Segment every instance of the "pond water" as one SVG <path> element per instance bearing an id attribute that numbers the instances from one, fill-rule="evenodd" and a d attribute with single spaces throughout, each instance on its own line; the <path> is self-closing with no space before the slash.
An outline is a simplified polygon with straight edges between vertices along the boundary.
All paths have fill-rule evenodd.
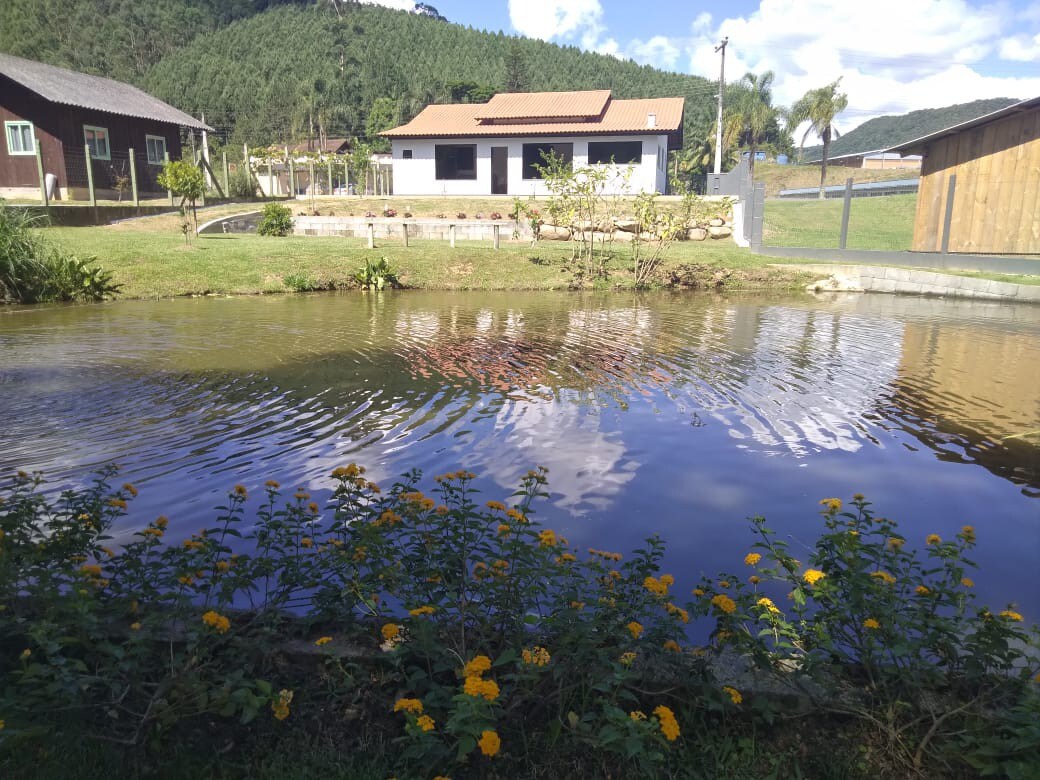
<path id="1" fill-rule="evenodd" d="M 627 551 L 655 531 L 668 542 L 667 566 L 687 588 L 704 571 L 737 570 L 751 540 L 746 517 L 760 513 L 799 550 L 819 534 L 819 498 L 863 492 L 919 546 L 928 532 L 950 537 L 966 522 L 978 527 L 978 594 L 996 607 L 1013 600 L 1030 621 L 1040 620 L 1040 589 L 1033 568 L 1040 559 L 1040 307 L 872 295 L 833 298 L 681 295 L 407 292 L 125 302 L 90 306 L 11 309 L 0 312 L 0 469 L 41 470 L 57 484 L 84 483 L 92 469 L 113 461 L 142 490 L 121 530 L 127 532 L 162 513 L 170 515 L 173 540 L 201 528 L 232 485 L 241 481 L 257 496 L 265 478 L 327 498 L 332 468 L 356 460 L 382 485 L 415 466 L 432 475 L 464 466 L 477 473 L 485 499 L 506 497 L 529 467 L 548 466 L 552 497 L 541 508 L 543 518 L 578 545 Z"/>

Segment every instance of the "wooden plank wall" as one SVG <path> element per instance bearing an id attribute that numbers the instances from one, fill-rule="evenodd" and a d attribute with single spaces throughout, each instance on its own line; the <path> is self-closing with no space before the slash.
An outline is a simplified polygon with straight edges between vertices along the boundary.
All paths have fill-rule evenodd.
<path id="1" fill-rule="evenodd" d="M 950 174 L 957 174 L 949 246 L 950 252 L 1040 254 L 1040 107 L 936 140 L 926 147 L 916 213 L 913 246 L 914 251 L 940 251 Z"/>

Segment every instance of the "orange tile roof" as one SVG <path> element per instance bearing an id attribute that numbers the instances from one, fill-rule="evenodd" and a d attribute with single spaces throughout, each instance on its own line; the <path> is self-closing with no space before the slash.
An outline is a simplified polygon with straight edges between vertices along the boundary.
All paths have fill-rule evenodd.
<path id="1" fill-rule="evenodd" d="M 602 113 L 611 96 L 610 89 L 590 91 L 519 93 L 502 93 L 494 95 L 474 117 L 479 120 L 496 120 L 544 118 L 598 117 Z"/>
<path id="2" fill-rule="evenodd" d="M 485 113 L 488 104 L 436 104 L 428 106 L 407 124 L 385 131 L 381 135 L 392 138 L 435 138 L 574 135 L 656 133 L 675 135 L 681 133 L 684 99 L 680 97 L 622 100 L 610 99 L 601 114 L 588 120 L 566 121 L 572 114 L 559 121 L 524 121 L 483 123 L 477 118 Z M 648 127 L 648 114 L 656 114 L 656 120 L 653 128 Z"/>

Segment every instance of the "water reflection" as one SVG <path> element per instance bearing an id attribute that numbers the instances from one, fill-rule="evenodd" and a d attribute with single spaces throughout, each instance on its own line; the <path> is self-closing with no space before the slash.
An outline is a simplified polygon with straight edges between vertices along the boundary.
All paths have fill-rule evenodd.
<path id="1" fill-rule="evenodd" d="M 1028 611 L 1031 588 L 1013 574 L 1015 561 L 1027 572 L 1040 547 L 1040 307 L 855 295 L 820 303 L 807 298 L 534 294 L 406 293 L 176 301 L 5 311 L 0 316 L 0 424 L 5 435 L 0 466 L 43 470 L 58 480 L 81 478 L 92 468 L 115 460 L 143 490 L 129 525 L 178 505 L 174 523 L 194 530 L 235 481 L 255 487 L 268 478 L 322 492 L 330 469 L 352 459 L 365 462 L 378 482 L 415 467 L 437 472 L 463 466 L 479 473 L 489 498 L 506 496 L 530 465 L 548 465 L 554 494 L 545 514 L 581 544 L 631 547 L 653 530 L 671 541 L 674 559 L 711 569 L 742 556 L 747 539 L 741 519 L 761 511 L 799 540 L 810 540 L 819 526 L 811 511 L 818 497 L 862 491 L 917 532 L 952 532 L 969 519 L 980 527 L 982 563 L 994 562 L 993 579 L 979 591 L 1000 601 L 1017 598 Z"/>

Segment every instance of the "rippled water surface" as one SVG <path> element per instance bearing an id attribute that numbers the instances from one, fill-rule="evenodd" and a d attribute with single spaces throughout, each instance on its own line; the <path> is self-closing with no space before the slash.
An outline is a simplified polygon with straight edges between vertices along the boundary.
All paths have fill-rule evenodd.
<path id="1" fill-rule="evenodd" d="M 141 490 L 125 526 L 129 529 L 165 512 L 178 532 L 195 531 L 236 481 L 257 490 L 268 477 L 327 496 L 330 469 L 350 461 L 367 464 L 373 479 L 385 483 L 414 466 L 434 474 L 463 466 L 478 473 L 487 498 L 504 498 L 530 466 L 547 465 L 553 495 L 542 510 L 553 526 L 581 545 L 629 549 L 653 531 L 669 542 L 668 566 L 689 583 L 703 570 L 738 569 L 749 540 L 745 518 L 759 512 L 798 546 L 813 540 L 820 526 L 817 499 L 863 492 L 913 539 L 934 531 L 950 537 L 966 522 L 979 528 L 979 595 L 994 603 L 1016 601 L 1031 620 L 1040 620 L 1040 589 L 1033 570 L 1040 558 L 1040 307 L 866 295 L 821 302 L 803 298 L 410 292 L 142 302 L 0 311 L 0 468 L 42 469 L 51 480 L 70 483 L 113 460 Z"/>

